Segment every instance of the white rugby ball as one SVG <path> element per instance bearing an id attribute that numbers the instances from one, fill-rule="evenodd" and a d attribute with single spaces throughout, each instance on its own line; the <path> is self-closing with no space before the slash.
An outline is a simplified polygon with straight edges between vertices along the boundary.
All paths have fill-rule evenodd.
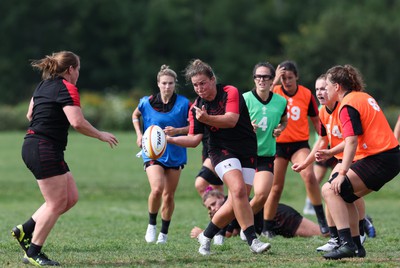
<path id="1" fill-rule="evenodd" d="M 160 126 L 154 125 L 152 125 L 147 128 L 142 137 L 142 149 L 145 155 L 150 158 L 154 160 L 159 158 L 162 156 L 166 149 L 167 144 L 166 139 L 165 133 L 163 131 Z"/>

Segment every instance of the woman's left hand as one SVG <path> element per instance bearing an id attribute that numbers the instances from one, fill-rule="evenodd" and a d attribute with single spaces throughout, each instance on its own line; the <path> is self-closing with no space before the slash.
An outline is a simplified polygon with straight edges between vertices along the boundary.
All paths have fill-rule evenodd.
<path id="1" fill-rule="evenodd" d="M 333 180 L 332 180 L 330 184 L 331 184 L 330 189 L 334 191 L 335 195 L 339 195 L 341 191 L 341 186 L 345 179 L 345 176 L 341 175 L 339 175 Z"/>

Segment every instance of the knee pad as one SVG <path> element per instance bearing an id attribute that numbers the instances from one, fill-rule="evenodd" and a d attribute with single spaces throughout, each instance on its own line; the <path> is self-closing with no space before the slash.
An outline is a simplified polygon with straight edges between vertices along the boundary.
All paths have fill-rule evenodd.
<path id="1" fill-rule="evenodd" d="M 346 176 L 345 175 L 345 179 L 341 185 L 341 190 L 340 195 L 344 201 L 348 203 L 352 203 L 358 199 L 360 198 L 354 194 L 354 190 L 350 181 L 348 177 Z M 338 176 L 338 172 L 335 172 L 331 177 L 328 182 L 330 183 Z"/>

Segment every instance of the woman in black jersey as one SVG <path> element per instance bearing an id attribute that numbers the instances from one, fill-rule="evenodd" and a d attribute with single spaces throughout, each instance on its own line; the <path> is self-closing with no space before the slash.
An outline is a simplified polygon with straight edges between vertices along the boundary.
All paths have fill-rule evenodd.
<path id="1" fill-rule="evenodd" d="M 278 206 L 277 212 L 274 218 L 276 222 L 273 229 L 276 235 L 280 235 L 287 238 L 299 236 L 300 237 L 309 237 L 322 235 L 318 226 L 319 225 L 304 217 L 293 208 L 287 205 L 279 203 Z M 210 190 L 203 195 L 203 204 L 207 209 L 211 219 L 224 203 L 226 198 L 223 193 L 217 190 Z M 235 220 L 224 229 L 225 232 L 221 234 L 228 238 L 232 236 L 232 234 L 238 234 L 240 228 L 237 224 L 236 220 Z M 261 234 L 263 227 L 263 209 L 254 215 L 254 223 L 257 234 Z M 191 238 L 197 238 L 198 236 L 203 230 L 195 225 L 190 234 Z M 223 244 L 224 238 L 220 243 L 216 243 L 217 235 L 214 238 L 214 244 Z"/>
<path id="2" fill-rule="evenodd" d="M 198 240 L 200 244 L 199 253 L 205 255 L 210 255 L 210 241 L 218 232 L 236 217 L 246 237 L 251 251 L 257 253 L 262 253 L 270 248 L 270 244 L 261 242 L 257 238 L 254 226 L 253 212 L 249 203 L 245 184 L 251 184 L 254 178 L 257 152 L 257 143 L 247 108 L 242 95 L 237 88 L 229 85 L 221 85 L 216 83 L 216 78 L 212 69 L 209 65 L 198 59 L 191 62 L 187 67 L 185 71 L 186 80 L 191 82 L 198 97 L 195 101 L 189 113 L 189 132 L 187 136 L 173 137 L 167 136 L 167 142 L 186 147 L 196 147 L 202 140 L 205 130 L 209 131 L 208 148 L 208 155 L 217 174 L 223 181 L 229 192 L 228 199 L 214 217 L 204 232 L 199 235 Z"/>
<path id="3" fill-rule="evenodd" d="M 79 77 L 80 59 L 76 54 L 68 51 L 61 51 L 48 56 L 40 60 L 33 61 L 31 65 L 42 72 L 42 80 L 34 91 L 28 110 L 27 117 L 30 122 L 22 149 L 22 157 L 26 165 L 36 178 L 45 202 L 32 216 L 28 221 L 13 228 L 11 233 L 18 241 L 25 253 L 23 260 L 37 266 L 59 266 L 58 262 L 49 259 L 41 250 L 46 239 L 59 217 L 73 207 L 78 202 L 78 191 L 73 176 L 64 160 L 64 152 L 66 148 L 68 131 L 70 125 L 83 134 L 108 143 L 112 147 L 117 145 L 118 141 L 113 134 L 97 130 L 83 116 L 80 105 L 80 98 L 76 84 Z"/>

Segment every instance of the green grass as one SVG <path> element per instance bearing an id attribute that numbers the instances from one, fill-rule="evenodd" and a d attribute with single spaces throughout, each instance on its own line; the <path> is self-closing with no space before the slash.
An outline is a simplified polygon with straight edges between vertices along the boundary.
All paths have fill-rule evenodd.
<path id="1" fill-rule="evenodd" d="M 349 259 L 341 261 L 325 261 L 314 249 L 327 241 L 322 237 L 286 239 L 279 236 L 272 241 L 272 248 L 267 254 L 255 255 L 250 252 L 246 244 L 237 238 L 228 239 L 222 247 L 211 247 L 214 254 L 208 257 L 200 256 L 197 252 L 199 244 L 188 236 L 193 225 L 204 227 L 208 222 L 206 209 L 201 206 L 201 201 L 194 188 L 194 178 L 200 167 L 200 148 L 190 149 L 188 163 L 183 171 L 176 196 L 176 207 L 171 224 L 168 243 L 164 245 L 147 244 L 143 239 L 148 220 L 147 210 L 148 182 L 142 167 L 142 160 L 135 157 L 137 150 L 134 133 L 116 133 L 121 143 L 116 149 L 110 149 L 107 144 L 72 132 L 70 136 L 70 143 L 66 152 L 66 159 L 74 175 L 80 194 L 80 200 L 74 208 L 60 219 L 48 238 L 44 250 L 52 258 L 60 262 L 65 267 L 257 267 L 400 267 L 400 189 L 399 176 L 388 184 L 379 192 L 366 197 L 367 211 L 373 218 L 377 231 L 377 237 L 366 241 L 367 258 L 363 259 Z M 24 134 L 20 132 L 0 133 L 0 267 L 24 267 L 20 260 L 22 256 L 22 251 L 10 235 L 10 230 L 14 225 L 24 222 L 43 201 L 35 180 L 21 160 L 20 152 Z M 306 194 L 300 176 L 289 171 L 282 200 L 301 212 Z"/>

